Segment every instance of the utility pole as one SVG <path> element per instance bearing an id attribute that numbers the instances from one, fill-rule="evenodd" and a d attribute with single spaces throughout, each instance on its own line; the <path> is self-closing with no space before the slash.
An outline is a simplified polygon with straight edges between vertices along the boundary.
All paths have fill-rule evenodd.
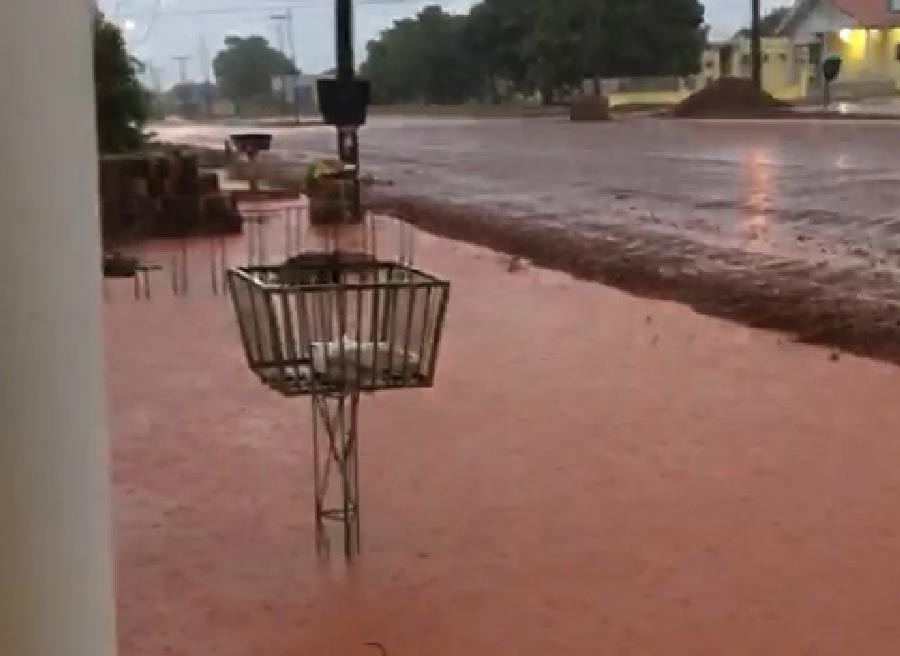
<path id="1" fill-rule="evenodd" d="M 300 70 L 298 64 L 294 36 L 293 11 L 289 6 L 284 14 L 274 14 L 269 17 L 275 21 L 277 43 L 279 52 L 293 64 L 296 82 L 293 86 L 293 103 L 297 122 L 300 122 L 299 76 Z M 282 75 L 282 87 L 285 105 L 289 104 L 287 84 L 289 77 L 286 73 Z"/>
<path id="2" fill-rule="evenodd" d="M 337 71 L 336 75 L 338 87 L 345 85 L 347 89 L 352 88 L 355 79 L 353 44 L 353 13 L 352 0 L 335 0 L 336 48 Z M 353 171 L 353 214 L 358 217 L 362 215 L 361 202 L 361 193 L 359 175 L 359 143 L 357 126 L 338 126 L 338 153 L 343 164 L 351 166 Z"/>
<path id="3" fill-rule="evenodd" d="M 178 65 L 180 86 L 178 95 L 182 113 L 185 113 L 187 102 L 187 95 L 188 91 L 186 86 L 185 86 L 188 81 L 187 64 L 193 57 L 186 55 L 172 57 L 173 59 Z"/>
<path id="4" fill-rule="evenodd" d="M 293 9 L 288 7 L 285 14 L 287 23 L 287 39 L 290 52 L 290 57 L 293 64 L 299 74 L 299 67 L 297 57 L 297 53 L 295 45 L 294 36 Z"/>
<path id="5" fill-rule="evenodd" d="M 201 29 L 198 46 L 198 51 L 199 61 L 203 71 L 202 77 L 204 81 L 203 96 L 207 117 L 212 117 L 212 87 L 210 71 L 211 66 L 209 50 L 205 37 Z"/>
<path id="6" fill-rule="evenodd" d="M 300 76 L 300 70 L 297 57 L 297 53 L 294 36 L 293 10 L 289 7 L 286 12 L 287 41 L 290 52 L 290 58 L 293 64 L 295 70 L 296 82 L 294 86 L 294 101 L 296 121 L 299 125 L 301 119 L 300 112 L 301 112 L 299 88 Z"/>
<path id="7" fill-rule="evenodd" d="M 283 60 L 287 61 L 287 56 L 285 48 L 285 28 L 286 14 L 274 14 L 269 16 L 274 23 L 277 50 L 282 56 Z M 281 88 L 281 93 L 282 111 L 286 110 L 288 106 L 287 71 L 282 68 L 278 74 Z"/>
<path id="8" fill-rule="evenodd" d="M 142 62 L 148 76 L 150 85 L 154 92 L 158 94 L 162 94 L 162 88 L 160 74 L 160 68 L 155 65 L 152 59 L 147 59 Z"/>
<path id="9" fill-rule="evenodd" d="M 149 85 L 153 92 L 152 97 L 152 104 L 154 112 L 158 112 L 163 116 L 165 113 L 165 103 L 163 99 L 162 87 L 160 73 L 160 68 L 155 65 L 152 59 L 147 59 L 142 62 L 147 73 Z"/>
<path id="10" fill-rule="evenodd" d="M 761 34 L 760 0 L 751 0 L 751 78 L 754 86 L 758 91 L 762 91 L 762 69 Z"/>
<path id="11" fill-rule="evenodd" d="M 353 29 L 352 0 L 336 0 L 336 41 L 337 75 L 338 81 L 350 81 L 354 76 Z M 758 0 L 753 1 L 758 3 Z"/>
<path id="12" fill-rule="evenodd" d="M 177 63 L 179 71 L 179 79 L 180 83 L 184 84 L 188 82 L 187 66 L 188 62 L 193 58 L 188 55 L 182 55 L 180 56 L 174 56 L 173 60 Z"/>

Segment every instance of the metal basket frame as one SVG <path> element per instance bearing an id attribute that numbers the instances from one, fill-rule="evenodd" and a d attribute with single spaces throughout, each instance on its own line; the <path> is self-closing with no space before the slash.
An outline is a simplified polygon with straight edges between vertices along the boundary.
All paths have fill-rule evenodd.
<path id="1" fill-rule="evenodd" d="M 229 271 L 229 286 L 237 311 L 242 340 L 250 368 L 267 384 L 288 397 L 352 391 L 372 392 L 382 390 L 432 386 L 449 294 L 449 283 L 412 266 L 366 258 L 340 260 L 329 254 L 305 254 L 303 262 L 288 265 L 243 267 Z M 373 363 L 365 361 L 363 344 L 388 353 L 371 355 Z M 318 360 L 313 349 L 324 342 L 335 349 L 325 348 Z M 378 355 L 390 358 L 389 367 L 379 367 Z"/>
<path id="2" fill-rule="evenodd" d="M 342 255 L 330 253 L 304 253 L 280 266 L 249 266 L 228 271 L 229 288 L 236 311 L 248 365 L 264 383 L 288 397 L 310 396 L 312 408 L 313 465 L 317 551 L 323 556 L 330 547 L 324 523 L 331 522 L 341 525 L 345 555 L 349 559 L 361 549 L 358 453 L 358 411 L 361 392 L 432 386 L 449 296 L 449 283 L 410 265 L 377 260 L 367 255 Z M 368 343 L 371 362 L 363 363 L 363 348 Z M 387 352 L 387 367 L 381 362 L 381 351 Z M 337 344 L 336 353 L 329 354 L 331 345 Z M 400 353 L 400 363 L 397 367 L 394 356 Z M 316 359 L 316 344 L 322 357 Z"/>

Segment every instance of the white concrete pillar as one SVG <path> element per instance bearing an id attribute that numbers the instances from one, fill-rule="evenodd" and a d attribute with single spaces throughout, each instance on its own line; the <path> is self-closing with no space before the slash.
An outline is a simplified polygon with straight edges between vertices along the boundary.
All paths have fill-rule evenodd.
<path id="1" fill-rule="evenodd" d="M 111 559 L 108 457 L 101 344 L 100 262 L 92 73 L 90 0 L 1 0 L 0 5 L 0 203 L 0 653 L 4 656 L 112 656 L 115 652 L 114 607 Z"/>

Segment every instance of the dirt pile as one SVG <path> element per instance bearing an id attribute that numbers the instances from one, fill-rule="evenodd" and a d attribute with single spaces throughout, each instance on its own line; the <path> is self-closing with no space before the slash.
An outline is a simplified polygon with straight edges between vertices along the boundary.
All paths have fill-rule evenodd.
<path id="1" fill-rule="evenodd" d="M 784 112 L 790 105 L 776 98 L 764 91 L 758 91 L 750 79 L 723 77 L 694 93 L 673 108 L 672 115 L 680 118 L 701 117 L 731 117 L 776 115 Z"/>
<path id="2" fill-rule="evenodd" d="M 587 238 L 565 227 L 525 221 L 480 208 L 415 197 L 369 193 L 366 206 L 377 213 L 396 216 L 437 235 L 472 243 L 527 260 L 536 266 L 565 271 L 583 279 L 596 281 L 645 297 L 680 301 L 701 313 L 740 322 L 755 327 L 781 331 L 804 343 L 838 347 L 857 354 L 900 364 L 900 310 L 894 305 L 870 299 L 853 291 L 829 290 L 807 270 L 781 266 L 747 266 L 700 272 L 696 258 L 684 244 L 673 243 L 660 250 L 651 244 L 623 253 L 622 244 L 639 244 L 640 234 L 625 228 L 618 230 L 610 228 L 597 238 Z"/>

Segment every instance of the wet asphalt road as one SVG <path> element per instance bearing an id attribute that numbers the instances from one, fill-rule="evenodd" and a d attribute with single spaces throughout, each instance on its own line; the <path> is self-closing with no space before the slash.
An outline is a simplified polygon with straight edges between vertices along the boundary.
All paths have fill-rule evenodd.
<path id="1" fill-rule="evenodd" d="M 746 254 L 738 266 L 752 266 L 752 256 L 791 263 L 799 270 L 829 265 L 835 280 L 846 278 L 840 272 L 867 272 L 859 287 L 870 286 L 873 271 L 886 283 L 880 292 L 892 296 L 900 265 L 900 122 L 795 120 L 767 121 L 687 121 L 635 118 L 607 123 L 573 124 L 563 119 L 468 119 L 464 118 L 375 118 L 361 131 L 363 165 L 380 179 L 392 181 L 391 193 L 483 207 L 526 221 L 561 225 L 578 233 L 597 235 L 616 227 L 641 236 L 640 249 L 690 248 L 700 265 L 722 252 Z M 292 159 L 333 152 L 334 138 L 331 127 L 275 128 L 275 153 Z M 220 126 L 171 125 L 156 129 L 163 138 L 219 146 L 230 130 Z"/>

